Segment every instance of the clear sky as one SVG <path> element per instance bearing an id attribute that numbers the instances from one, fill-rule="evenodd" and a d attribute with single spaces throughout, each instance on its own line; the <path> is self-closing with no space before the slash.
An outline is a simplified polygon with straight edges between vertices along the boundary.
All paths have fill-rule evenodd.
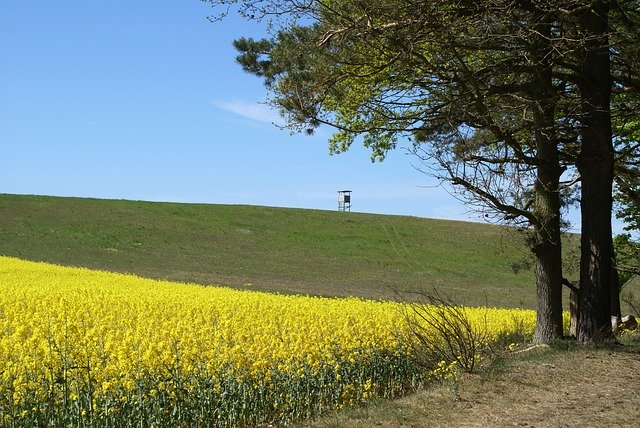
<path id="1" fill-rule="evenodd" d="M 337 209 L 337 190 L 352 189 L 353 211 L 464 219 L 472 218 L 465 208 L 415 168 L 416 160 L 399 149 L 383 163 L 371 163 L 368 151 L 356 146 L 347 154 L 329 157 L 327 141 L 331 131 L 323 129 L 313 137 L 293 136 L 271 124 L 279 118 L 262 103 L 268 94 L 259 79 L 244 73 L 236 63 L 231 41 L 241 36 L 261 36 L 263 27 L 232 17 L 221 23 L 211 23 L 205 18 L 215 12 L 208 4 L 193 0 L 32 1 L 4 0 L 0 1 L 0 141 L 0 193 L 36 194 L 164 201 L 247 204 L 326 209 Z"/>
<path id="2" fill-rule="evenodd" d="M 273 125 L 279 117 L 262 103 L 268 95 L 259 78 L 244 73 L 235 62 L 235 52 L 230 42 L 241 36 L 261 37 L 264 27 L 233 17 L 213 24 L 206 19 L 215 10 L 198 0 L 172 0 L 48 1 L 1 0 L 0 7 L 0 187 L 2 193 L 36 194 L 142 200 L 262 205 L 336 210 L 338 189 L 352 189 L 352 211 L 411 215 L 423 217 L 477 220 L 475 215 L 427 176 L 416 169 L 417 160 L 400 149 L 391 153 L 383 163 L 372 163 L 367 149 L 355 146 L 346 154 L 329 156 L 327 141 L 331 131 L 325 128 L 312 137 L 294 135 Z"/>

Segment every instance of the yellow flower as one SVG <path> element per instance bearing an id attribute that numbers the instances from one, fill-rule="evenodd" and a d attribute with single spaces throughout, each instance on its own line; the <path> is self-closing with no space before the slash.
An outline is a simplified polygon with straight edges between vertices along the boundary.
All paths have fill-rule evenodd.
<path id="1" fill-rule="evenodd" d="M 293 378 L 334 372 L 336 382 L 352 382 L 337 371 L 366 364 L 381 354 L 398 357 L 405 355 L 400 333 L 407 328 L 399 303 L 366 301 L 354 298 L 338 299 L 271 294 L 146 279 L 134 276 L 30 262 L 8 257 L 0 257 L 0 333 L 0 361 L 4 362 L 0 376 L 0 397 L 5 397 L 20 409 L 38 407 L 39 402 L 27 403 L 28 397 L 50 397 L 53 390 L 68 388 L 71 400 L 78 401 L 78 392 L 84 398 L 91 383 L 89 399 L 98 404 L 105 396 L 124 403 L 132 396 L 145 393 L 151 396 L 193 389 L 198 384 L 193 380 L 207 375 L 215 380 L 218 373 L 233 374 L 238 382 L 248 380 L 267 382 L 282 372 Z M 532 333 L 536 314 L 532 311 L 485 308 L 466 308 L 466 312 L 474 327 L 483 330 L 489 338 L 517 329 Z M 374 379 L 367 377 L 357 385 L 343 385 L 343 404 L 368 398 L 377 387 Z M 435 369 L 437 377 L 454 376 L 457 368 L 444 362 Z M 217 380 L 213 382 L 215 392 L 222 392 L 224 387 Z M 152 379 L 155 384 L 143 385 Z"/>

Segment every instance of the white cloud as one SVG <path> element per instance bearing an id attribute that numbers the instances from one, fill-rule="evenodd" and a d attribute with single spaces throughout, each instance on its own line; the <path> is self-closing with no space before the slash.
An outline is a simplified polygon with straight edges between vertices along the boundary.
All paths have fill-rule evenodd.
<path id="1" fill-rule="evenodd" d="M 212 101 L 211 104 L 223 110 L 231 112 L 252 120 L 281 126 L 285 123 L 279 113 L 267 105 L 256 102 L 234 101 Z"/>

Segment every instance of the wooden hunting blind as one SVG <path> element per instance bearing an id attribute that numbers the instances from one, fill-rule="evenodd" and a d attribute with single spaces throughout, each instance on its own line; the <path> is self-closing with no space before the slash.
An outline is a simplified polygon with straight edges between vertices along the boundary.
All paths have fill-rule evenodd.
<path id="1" fill-rule="evenodd" d="M 336 193 L 338 193 L 338 211 L 350 211 L 351 205 L 351 190 L 340 190 Z"/>

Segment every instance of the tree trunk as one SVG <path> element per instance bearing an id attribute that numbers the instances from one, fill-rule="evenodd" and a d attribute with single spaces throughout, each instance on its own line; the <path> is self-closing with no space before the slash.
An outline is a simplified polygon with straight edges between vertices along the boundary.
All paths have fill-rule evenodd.
<path id="1" fill-rule="evenodd" d="M 569 299 L 570 320 L 569 331 L 568 337 L 577 338 L 577 329 L 579 309 L 579 294 L 578 290 L 571 289 Z"/>
<path id="2" fill-rule="evenodd" d="M 536 32 L 538 36 L 531 41 L 531 57 L 536 65 L 533 78 L 534 87 L 533 98 L 535 102 L 533 110 L 535 129 L 533 136 L 538 160 L 536 183 L 534 188 L 535 196 L 534 214 L 537 221 L 534 226 L 535 236 L 531 248 L 536 258 L 536 265 L 535 269 L 537 302 L 535 342 L 544 343 L 561 338 L 563 334 L 562 305 L 562 268 L 559 181 L 562 173 L 556 139 L 555 118 L 556 97 L 553 85 L 551 59 L 553 54 L 550 47 L 551 25 L 546 16 L 542 15 L 537 18 Z"/>
<path id="3" fill-rule="evenodd" d="M 543 161 L 538 167 L 537 178 L 535 188 L 535 214 L 539 223 L 535 225 L 535 243 L 531 247 L 536 259 L 536 265 L 535 269 L 537 302 L 535 342 L 540 343 L 546 343 L 561 338 L 563 334 L 562 301 L 562 289 L 563 285 L 561 241 L 559 181 L 561 174 L 556 143 L 547 139 L 545 131 L 535 133 L 544 135 L 537 135 L 537 145 L 538 157 Z"/>
<path id="4" fill-rule="evenodd" d="M 620 280 L 618 270 L 614 267 L 612 270 L 611 299 L 611 310 L 612 330 L 614 334 L 617 334 L 619 326 L 620 326 L 622 317 L 620 301 Z"/>
<path id="5" fill-rule="evenodd" d="M 612 208 L 613 154 L 610 107 L 611 81 L 608 36 L 608 5 L 603 1 L 594 2 L 593 8 L 578 17 L 578 24 L 585 40 L 580 52 L 581 77 L 583 81 L 579 88 L 582 102 L 581 150 L 578 161 L 578 167 L 581 177 L 581 216 L 582 222 L 580 274 L 580 301 L 578 329 L 578 340 L 582 342 L 600 342 L 612 338 L 611 321 L 612 239 L 611 216 Z"/>
<path id="6" fill-rule="evenodd" d="M 535 188 L 535 215 L 539 222 L 535 227 L 535 241 L 531 248 L 536 258 L 536 265 L 535 269 L 537 304 L 536 329 L 534 341 L 538 343 L 546 343 L 561 338 L 563 334 L 562 301 L 562 288 L 563 284 L 561 242 L 560 213 L 560 198 L 558 188 L 561 171 L 558 161 L 557 145 L 540 134 L 537 145 L 538 157 L 544 161 L 538 166 L 538 173 Z"/>
<path id="7" fill-rule="evenodd" d="M 546 343 L 561 338 L 563 334 L 562 301 L 562 273 L 560 245 L 547 242 L 543 245 L 539 245 L 536 250 L 536 269 L 535 267 L 537 298 L 536 327 L 534 342 L 539 343 Z"/>

